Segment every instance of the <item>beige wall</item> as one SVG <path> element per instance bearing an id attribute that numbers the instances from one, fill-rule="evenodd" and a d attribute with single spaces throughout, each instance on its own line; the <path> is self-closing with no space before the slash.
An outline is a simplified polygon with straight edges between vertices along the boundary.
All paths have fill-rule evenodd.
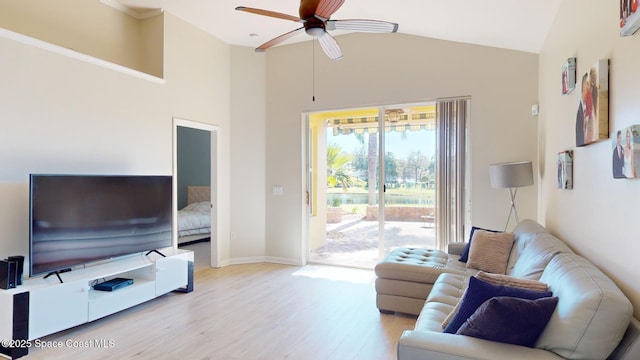
<path id="1" fill-rule="evenodd" d="M 155 16 L 140 21 L 141 49 L 139 50 L 141 58 L 140 70 L 160 78 L 164 77 L 163 65 L 164 67 L 164 15 L 160 16 Z"/>
<path id="2" fill-rule="evenodd" d="M 470 152 L 471 166 L 471 215 L 473 224 L 490 227 L 503 228 L 508 212 L 508 197 L 506 189 L 490 189 L 487 166 L 492 163 L 519 160 L 535 160 L 537 119 L 530 115 L 531 104 L 537 103 L 537 82 L 538 56 L 534 54 L 451 42 L 398 34 L 353 34 L 337 37 L 344 51 L 344 59 L 331 63 L 322 53 L 320 49 L 316 49 L 315 90 L 316 102 L 312 101 L 313 88 L 312 43 L 307 42 L 273 48 L 267 52 L 266 179 L 266 253 L 268 258 L 285 262 L 300 263 L 304 255 L 303 202 L 305 189 L 303 183 L 301 113 L 305 111 L 325 110 L 422 101 L 445 97 L 471 96 Z M 518 208 L 521 218 L 536 218 L 537 187 L 531 186 L 520 190 L 518 194 Z M 269 191 L 273 185 L 283 185 L 284 196 L 272 196 Z"/>
<path id="3" fill-rule="evenodd" d="M 630 125 L 640 124 L 640 103 L 636 100 L 640 90 L 640 69 L 637 62 L 640 57 L 640 33 L 624 38 L 619 37 L 619 1 L 591 1 L 587 7 L 580 0 L 564 0 L 540 56 L 540 79 L 539 168 L 542 179 L 540 190 L 539 218 L 550 230 L 570 244 L 575 251 L 587 257 L 612 277 L 632 301 L 635 309 L 635 317 L 640 317 L 640 275 L 638 271 L 637 258 L 640 253 L 640 244 L 637 225 L 638 221 L 637 202 L 640 197 L 640 180 L 612 179 L 612 150 L 610 140 L 579 148 L 575 148 L 575 122 L 580 93 L 577 89 L 567 96 L 562 96 L 560 90 L 560 68 L 568 57 L 577 57 L 577 71 L 579 78 L 599 59 L 610 59 L 610 113 L 609 134 Z M 574 149 L 574 190 L 560 190 L 555 188 L 555 157 L 558 152 Z"/>
<path id="4" fill-rule="evenodd" d="M 232 46 L 231 51 L 231 111 L 232 117 L 231 140 L 231 152 L 233 160 L 231 166 L 231 215 L 230 263 L 240 263 L 264 261 L 265 251 L 265 185 L 265 130 L 267 123 L 265 118 L 266 98 L 266 64 L 265 57 L 255 53 L 252 48 Z"/>
<path id="5" fill-rule="evenodd" d="M 228 259 L 230 159 L 229 129 L 230 125 L 230 46 L 170 15 L 165 15 L 165 84 L 159 84 L 0 37 L 0 124 L 0 198 L 3 204 L 0 208 L 0 257 L 17 254 L 28 254 L 28 174 L 34 173 L 161 174 L 172 174 L 172 117 L 221 125 L 221 193 L 220 206 L 224 215 L 219 221 L 223 238 L 223 255 Z"/>

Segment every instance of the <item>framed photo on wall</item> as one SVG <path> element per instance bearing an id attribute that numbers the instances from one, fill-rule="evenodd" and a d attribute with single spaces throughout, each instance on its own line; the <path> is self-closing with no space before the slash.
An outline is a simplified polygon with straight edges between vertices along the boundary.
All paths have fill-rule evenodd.
<path id="1" fill-rule="evenodd" d="M 557 188 L 562 189 L 573 189 L 573 150 L 557 153 L 556 165 L 557 167 Z"/>
<path id="2" fill-rule="evenodd" d="M 570 93 L 575 89 L 576 79 L 576 58 L 575 57 L 571 58 L 568 58 L 566 62 L 563 64 L 561 76 L 562 80 L 562 94 L 566 95 Z"/>
<path id="3" fill-rule="evenodd" d="M 614 178 L 636 178 L 640 176 L 640 125 L 635 125 L 619 130 L 615 134 L 615 139 L 612 140 L 612 147 L 613 151 L 612 156 L 612 172 Z"/>
<path id="4" fill-rule="evenodd" d="M 576 120 L 576 146 L 583 146 L 603 140 L 608 138 L 609 134 L 609 104 L 609 59 L 603 59 L 598 61 L 583 74 L 580 79 L 580 100 L 578 106 Z"/>
<path id="5" fill-rule="evenodd" d="M 637 12 L 638 6 L 638 0 L 620 0 L 620 21 L 619 25 L 621 30 L 620 31 L 620 36 L 630 36 L 634 34 L 640 27 L 640 13 Z"/>

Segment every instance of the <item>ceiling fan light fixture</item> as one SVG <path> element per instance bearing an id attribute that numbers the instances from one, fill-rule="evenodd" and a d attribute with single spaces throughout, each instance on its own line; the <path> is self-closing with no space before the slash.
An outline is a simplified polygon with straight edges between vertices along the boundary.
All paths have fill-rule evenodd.
<path id="1" fill-rule="evenodd" d="M 307 34 L 315 37 L 319 37 L 324 35 L 325 31 L 322 27 L 306 27 L 305 30 Z"/>

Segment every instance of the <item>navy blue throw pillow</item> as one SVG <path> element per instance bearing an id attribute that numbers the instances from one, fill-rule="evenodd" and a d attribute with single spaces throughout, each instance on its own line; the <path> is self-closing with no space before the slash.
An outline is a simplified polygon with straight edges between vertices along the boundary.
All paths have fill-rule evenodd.
<path id="1" fill-rule="evenodd" d="M 484 302 L 470 318 L 466 320 L 456 333 L 462 335 L 493 341 L 530 347 L 534 347 L 538 339 L 544 330 L 554 311 L 558 301 L 558 297 L 548 297 L 531 300 L 512 297 L 494 297 Z"/>
<path id="2" fill-rule="evenodd" d="M 503 231 L 486 229 L 478 227 L 472 226 L 470 234 L 469 239 L 459 259 L 459 261 L 467 263 L 468 259 L 470 247 L 470 246 L 475 230 L 482 230 L 495 233 L 499 233 Z"/>
<path id="3" fill-rule="evenodd" d="M 486 301 L 493 297 L 500 296 L 507 296 L 533 300 L 544 297 L 551 297 L 553 292 L 540 292 L 519 288 L 506 286 L 496 285 L 480 280 L 475 277 L 471 277 L 469 283 L 468 287 L 461 301 L 459 310 L 453 317 L 444 330 L 445 333 L 455 334 L 465 321 Z"/>

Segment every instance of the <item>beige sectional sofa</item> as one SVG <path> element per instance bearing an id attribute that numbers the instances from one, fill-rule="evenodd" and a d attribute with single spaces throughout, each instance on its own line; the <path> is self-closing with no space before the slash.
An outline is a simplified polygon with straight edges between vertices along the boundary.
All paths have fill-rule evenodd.
<path id="1" fill-rule="evenodd" d="M 526 220 L 518 224 L 514 230 L 514 239 L 506 270 L 507 275 L 518 278 L 536 280 L 546 284 L 558 301 L 551 317 L 534 347 L 515 345 L 473 337 L 443 332 L 443 322 L 459 301 L 468 285 L 470 277 L 476 274 L 478 270 L 467 268 L 465 263 L 459 262 L 460 246 L 450 248 L 455 254 L 415 249 L 402 249 L 393 253 L 376 267 L 377 304 L 381 312 L 402 312 L 419 315 L 414 330 L 404 332 L 398 343 L 398 359 L 404 360 L 423 359 L 489 359 L 493 360 L 510 359 L 640 359 L 640 327 L 638 321 L 632 318 L 633 310 L 630 302 L 613 282 L 593 264 L 576 254 L 567 246 L 534 221 Z"/>

